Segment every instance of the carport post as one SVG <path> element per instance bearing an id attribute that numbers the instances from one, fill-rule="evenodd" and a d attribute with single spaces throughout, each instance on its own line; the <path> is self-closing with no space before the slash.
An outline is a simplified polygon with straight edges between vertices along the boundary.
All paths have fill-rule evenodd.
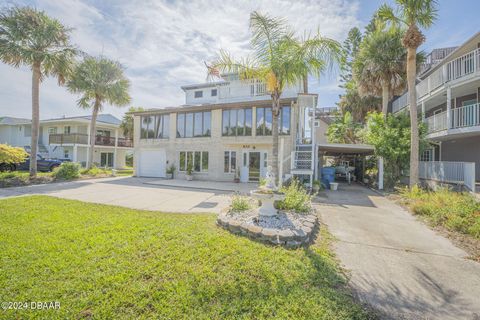
<path id="1" fill-rule="evenodd" d="M 384 188 L 384 166 L 383 157 L 379 157 L 378 160 L 378 188 L 379 190 L 383 190 Z"/>

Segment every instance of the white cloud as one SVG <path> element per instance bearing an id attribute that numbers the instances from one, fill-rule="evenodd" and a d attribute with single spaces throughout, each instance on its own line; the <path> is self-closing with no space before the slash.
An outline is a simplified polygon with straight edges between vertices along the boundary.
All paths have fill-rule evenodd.
<path id="1" fill-rule="evenodd" d="M 97 2 L 85 0 L 62 1 L 56 0 L 24 0 L 24 4 L 31 4 L 60 20 L 66 25 L 73 27 L 72 40 L 83 50 L 90 54 L 103 54 L 119 61 L 126 67 L 126 72 L 132 83 L 131 93 L 134 105 L 149 107 L 171 106 L 183 103 L 184 99 L 180 86 L 185 84 L 203 82 L 206 76 L 203 61 L 211 60 L 222 47 L 237 56 L 243 56 L 249 53 L 248 17 L 251 11 L 258 10 L 277 16 L 284 16 L 297 31 L 315 32 L 318 26 L 322 34 L 342 41 L 351 27 L 360 25 L 356 17 L 359 9 L 358 1 L 334 0 L 315 0 L 293 1 L 280 0 L 246 1 L 216 1 L 210 0 L 186 1 L 159 1 L 155 0 L 135 1 L 128 0 Z M 0 64 L 0 114 L 30 116 L 30 74 L 28 69 L 17 70 Z M 75 106 L 77 97 L 71 95 L 63 88 L 57 87 L 54 79 L 49 79 L 41 87 L 41 118 L 71 114 L 86 113 Z M 333 90 L 337 79 L 331 78 L 320 86 L 312 81 L 312 89 Z M 106 106 L 105 111 L 120 116 L 124 110 Z"/>

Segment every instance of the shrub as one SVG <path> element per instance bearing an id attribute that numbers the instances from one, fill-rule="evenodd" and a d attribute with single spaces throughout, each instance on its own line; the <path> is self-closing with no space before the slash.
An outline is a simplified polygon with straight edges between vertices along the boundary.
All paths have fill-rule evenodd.
<path id="1" fill-rule="evenodd" d="M 55 171 L 55 176 L 57 179 L 70 180 L 78 178 L 80 175 L 80 166 L 78 163 L 72 162 L 63 162 Z"/>
<path id="2" fill-rule="evenodd" d="M 100 168 L 94 165 L 89 169 L 85 169 L 81 171 L 81 174 L 84 175 L 92 176 L 107 175 L 111 174 L 111 170 L 108 170 L 104 168 Z"/>
<path id="3" fill-rule="evenodd" d="M 411 189 L 406 188 L 399 190 L 405 204 L 410 208 L 413 213 L 426 217 L 433 225 L 440 225 L 448 229 L 471 235 L 480 239 L 480 203 L 471 195 L 467 193 L 463 193 L 455 192 L 447 188 L 441 188 L 436 191 L 426 191 L 418 187 L 414 187 Z"/>
<path id="4" fill-rule="evenodd" d="M 279 209 L 286 210 L 293 210 L 297 212 L 304 213 L 311 211 L 311 196 L 307 192 L 307 191 L 297 180 L 293 180 L 291 184 L 287 187 L 284 187 L 280 190 L 285 194 L 285 199 L 278 203 Z"/>
<path id="5" fill-rule="evenodd" d="M 12 164 L 24 162 L 28 155 L 25 151 L 24 149 L 17 147 L 13 147 L 6 144 L 0 144 L 0 163 Z"/>
<path id="6" fill-rule="evenodd" d="M 234 195 L 232 198 L 231 207 L 233 211 L 246 211 L 251 209 L 252 207 L 252 205 L 250 199 L 247 197 L 238 195 Z"/>

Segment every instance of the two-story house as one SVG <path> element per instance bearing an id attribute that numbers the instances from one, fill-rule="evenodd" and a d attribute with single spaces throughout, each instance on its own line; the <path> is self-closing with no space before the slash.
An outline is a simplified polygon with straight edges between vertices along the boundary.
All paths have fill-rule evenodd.
<path id="1" fill-rule="evenodd" d="M 90 144 L 89 132 L 91 116 L 76 116 L 42 120 L 40 122 L 39 145 L 39 154 L 48 158 L 66 159 L 80 163 L 86 167 Z M 127 154 L 132 152 L 133 145 L 131 140 L 124 138 L 120 125 L 121 121 L 115 117 L 109 114 L 100 114 L 97 119 L 95 143 L 93 160 L 95 165 L 118 168 L 125 167 L 125 159 Z M 13 146 L 22 147 L 27 151 L 30 151 L 31 136 L 31 120 L 18 118 L 6 117 L 0 118 L 0 143 L 6 143 Z"/>
<path id="2" fill-rule="evenodd" d="M 236 176 L 243 182 L 256 181 L 264 177 L 272 156 L 272 107 L 271 96 L 267 93 L 265 83 L 257 80 L 242 81 L 232 74 L 222 75 L 223 81 L 183 86 L 186 98 L 186 104 L 178 107 L 155 109 L 134 113 L 134 166 L 136 176 L 155 177 L 165 177 L 167 168 L 174 164 L 179 179 L 183 177 L 188 167 L 192 166 L 195 180 L 233 181 Z M 317 105 L 317 95 L 304 93 L 300 83 L 296 86 L 286 88 L 281 97 L 281 110 L 279 118 L 279 166 L 283 179 L 291 174 L 308 175 L 311 179 L 314 172 L 312 138 L 306 130 L 309 119 L 307 110 Z"/>
<path id="3" fill-rule="evenodd" d="M 428 131 L 427 137 L 433 146 L 422 155 L 422 161 L 475 162 L 476 181 L 480 181 L 480 106 L 479 102 L 480 88 L 480 31 L 458 47 L 438 49 L 434 50 L 435 57 L 426 68 L 421 68 L 417 77 L 419 81 L 416 87 L 417 93 L 417 103 L 422 120 L 426 123 Z M 393 113 L 409 110 L 408 94 L 406 93 L 393 101 L 392 108 Z M 452 165 L 450 170 L 461 170 L 459 163 L 456 168 Z M 441 170 L 447 170 L 445 166 Z"/>

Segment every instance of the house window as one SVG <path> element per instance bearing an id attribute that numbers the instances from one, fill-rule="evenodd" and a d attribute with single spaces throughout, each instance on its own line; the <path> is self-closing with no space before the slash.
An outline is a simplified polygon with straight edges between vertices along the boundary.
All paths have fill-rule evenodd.
<path id="1" fill-rule="evenodd" d="M 169 114 L 163 115 L 157 115 L 141 116 L 141 126 L 140 139 L 163 139 L 169 137 Z"/>
<path id="2" fill-rule="evenodd" d="M 181 151 L 179 154 L 179 172 L 183 172 L 187 171 L 187 168 L 191 165 L 194 172 L 208 172 L 208 161 L 209 159 L 208 152 L 204 151 Z"/>
<path id="3" fill-rule="evenodd" d="M 155 118 L 155 137 L 158 139 L 165 139 L 169 137 L 169 115 L 156 115 Z"/>
<path id="4" fill-rule="evenodd" d="M 268 167 L 267 162 L 268 158 L 267 160 L 267 152 L 264 152 L 264 168 L 267 168 Z"/>
<path id="5" fill-rule="evenodd" d="M 320 127 L 320 121 L 316 120 L 315 122 L 314 120 L 314 127 Z"/>
<path id="6" fill-rule="evenodd" d="M 102 151 L 101 156 L 100 166 L 103 167 L 113 167 L 113 153 L 103 153 Z"/>
<path id="7" fill-rule="evenodd" d="M 217 89 L 212 89 L 211 91 L 211 95 L 212 97 L 217 96 Z"/>
<path id="8" fill-rule="evenodd" d="M 25 126 L 24 127 L 24 137 L 31 137 L 31 125 L 27 125 Z"/>
<path id="9" fill-rule="evenodd" d="M 236 109 L 222 110 L 222 136 L 251 136 L 252 130 L 252 108 L 247 108 L 245 109 Z"/>
<path id="10" fill-rule="evenodd" d="M 424 151 L 421 155 L 421 161 L 433 161 L 433 148 L 432 148 Z"/>
<path id="11" fill-rule="evenodd" d="M 65 159 L 69 159 L 69 151 L 70 150 L 66 149 L 64 151 L 64 157 Z"/>
<path id="12" fill-rule="evenodd" d="M 266 108 L 257 108 L 257 130 L 256 134 L 260 136 L 265 135 L 272 135 L 272 110 L 270 106 Z M 291 110 L 290 106 L 282 106 L 280 110 L 279 119 L 279 134 L 287 135 L 290 134 Z"/>
<path id="13" fill-rule="evenodd" d="M 48 130 L 48 134 L 56 134 L 57 132 L 57 128 L 55 127 L 49 127 Z"/>
<path id="14" fill-rule="evenodd" d="M 69 126 L 64 126 L 64 134 L 70 134 L 71 132 L 71 127 Z"/>
<path id="15" fill-rule="evenodd" d="M 112 136 L 111 135 L 111 132 L 108 130 L 97 130 L 97 136 L 108 137 Z"/>
<path id="16" fill-rule="evenodd" d="M 236 151 L 225 151 L 224 154 L 224 173 L 235 173 L 236 167 Z"/>
<path id="17" fill-rule="evenodd" d="M 177 113 L 177 138 L 205 137 L 209 137 L 211 134 L 211 111 L 203 111 L 205 112 L 185 113 Z"/>
<path id="18" fill-rule="evenodd" d="M 194 97 L 197 98 L 202 98 L 203 96 L 203 91 L 195 91 L 194 93 Z"/>

